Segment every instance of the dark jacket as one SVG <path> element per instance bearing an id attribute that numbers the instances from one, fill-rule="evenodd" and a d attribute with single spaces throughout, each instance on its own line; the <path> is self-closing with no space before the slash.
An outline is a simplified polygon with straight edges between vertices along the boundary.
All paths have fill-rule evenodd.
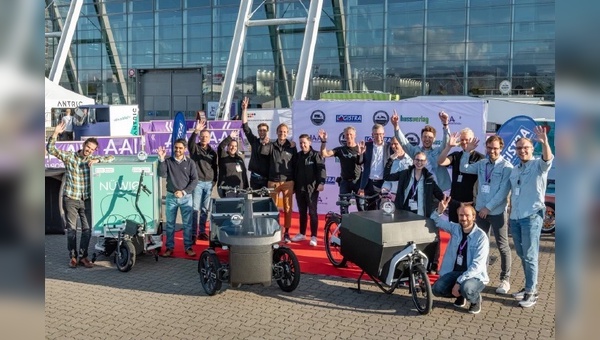
<path id="1" fill-rule="evenodd" d="M 360 189 L 364 190 L 367 184 L 370 177 L 371 168 L 371 164 L 373 157 L 374 144 L 371 140 L 371 142 L 365 142 L 366 147 L 366 151 L 363 155 L 363 170 L 360 185 Z M 385 167 L 386 162 L 390 156 L 390 144 L 385 142 L 383 144 L 383 162 L 382 167 Z"/>
<path id="2" fill-rule="evenodd" d="M 201 148 L 200 143 L 194 143 L 197 139 L 197 135 L 194 131 L 188 141 L 188 148 L 191 159 L 195 162 L 197 166 L 198 180 L 202 182 L 213 182 L 213 186 L 216 182 L 218 177 L 218 164 L 217 159 L 218 157 L 215 151 L 208 144 L 206 149 Z"/>
<path id="3" fill-rule="evenodd" d="M 410 166 L 408 169 L 394 173 L 390 173 L 393 161 L 389 158 L 384 168 L 384 179 L 387 181 L 398 181 L 398 186 L 395 203 L 396 209 L 405 210 L 410 210 L 405 202 L 405 191 L 408 186 L 413 174 L 414 165 Z M 423 209 L 425 217 L 429 217 L 433 211 L 433 210 L 437 208 L 437 202 L 433 199 L 441 200 L 444 198 L 444 194 L 435 181 L 432 174 L 425 168 L 423 168 L 422 173 L 424 180 L 424 205 Z"/>
<path id="4" fill-rule="evenodd" d="M 326 173 L 325 162 L 320 153 L 311 148 L 306 154 L 301 151 L 298 152 L 296 160 L 294 182 L 294 192 L 306 192 L 310 194 L 316 191 L 319 184 L 325 184 L 326 178 Z"/>
<path id="5" fill-rule="evenodd" d="M 245 189 L 249 187 L 246 167 L 243 158 L 237 153 L 232 157 L 227 151 L 227 147 L 232 138 L 228 136 L 219 144 L 218 149 L 219 160 L 218 161 L 219 172 L 218 183 L 218 187 L 223 186 L 239 187 L 240 188 Z"/>
<path id="6" fill-rule="evenodd" d="M 245 135 L 251 147 L 251 155 L 248 168 L 250 171 L 258 174 L 263 177 L 267 178 L 269 169 L 269 156 L 261 154 L 260 151 L 262 147 L 262 142 L 258 137 L 254 135 L 247 123 L 241 125 Z"/>
<path id="7" fill-rule="evenodd" d="M 158 165 L 159 176 L 167 179 L 167 183 L 166 186 L 167 192 L 173 193 L 177 191 L 182 190 L 191 195 L 197 184 L 197 169 L 193 161 L 189 157 L 185 157 L 181 162 L 177 162 L 174 157 L 167 158 Z"/>
<path id="8" fill-rule="evenodd" d="M 261 154 L 269 156 L 269 171 L 268 180 L 271 181 L 277 182 L 294 181 L 294 166 L 296 162 L 297 152 L 296 147 L 292 147 L 290 141 L 286 140 L 281 146 L 277 140 L 274 141 L 262 146 L 261 150 Z"/>

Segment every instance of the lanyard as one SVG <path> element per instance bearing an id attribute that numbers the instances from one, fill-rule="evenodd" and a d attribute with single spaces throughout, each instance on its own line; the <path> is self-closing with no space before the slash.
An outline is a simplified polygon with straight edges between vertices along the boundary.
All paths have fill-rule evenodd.
<path id="1" fill-rule="evenodd" d="M 413 178 L 413 184 L 411 188 L 413 194 L 411 198 L 413 200 L 417 193 L 417 189 L 418 181 L 416 178 L 416 173 Z M 421 176 L 422 178 L 422 175 Z"/>
<path id="2" fill-rule="evenodd" d="M 465 240 L 459 248 L 459 250 L 461 253 L 463 249 L 467 243 L 468 239 L 469 238 L 465 239 Z"/>
<path id="3" fill-rule="evenodd" d="M 491 175 L 493 171 L 494 167 L 494 165 L 493 164 L 489 172 L 488 171 L 488 167 L 489 163 L 486 163 L 485 171 L 485 175 L 486 183 L 490 184 Z"/>

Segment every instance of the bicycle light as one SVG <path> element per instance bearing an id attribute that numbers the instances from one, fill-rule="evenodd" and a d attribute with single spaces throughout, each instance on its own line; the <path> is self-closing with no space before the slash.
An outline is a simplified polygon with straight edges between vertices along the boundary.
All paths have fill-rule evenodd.
<path id="1" fill-rule="evenodd" d="M 243 220 L 243 216 L 239 214 L 233 214 L 231 217 L 231 223 L 236 226 L 240 226 L 241 225 Z"/>
<path id="2" fill-rule="evenodd" d="M 385 201 L 387 202 L 383 202 L 381 208 L 384 212 L 384 214 L 388 215 L 392 215 L 394 213 L 395 209 L 395 205 L 394 203 L 390 201 Z"/>

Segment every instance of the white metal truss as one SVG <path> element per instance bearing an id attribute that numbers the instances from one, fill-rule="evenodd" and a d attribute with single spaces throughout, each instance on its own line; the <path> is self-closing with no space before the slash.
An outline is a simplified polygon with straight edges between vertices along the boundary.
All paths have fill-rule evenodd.
<path id="1" fill-rule="evenodd" d="M 55 83 L 59 82 L 64 69 L 65 62 L 69 53 L 72 40 L 77 26 L 77 22 L 79 18 L 83 2 L 83 0 L 72 0 L 62 31 L 56 52 L 49 75 L 49 80 Z"/>
<path id="2" fill-rule="evenodd" d="M 229 116 L 232 99 L 235 91 L 236 82 L 242 55 L 248 27 L 253 26 L 265 26 L 295 24 L 299 24 L 306 23 L 306 26 L 296 79 L 295 89 L 293 99 L 296 100 L 301 100 L 305 99 L 308 89 L 311 76 L 313 57 L 316 44 L 323 3 L 323 0 L 311 0 L 307 13 L 307 17 L 293 18 L 277 18 L 257 20 L 251 20 L 252 14 L 253 0 L 242 0 L 240 6 L 235 28 L 229 57 L 217 113 L 215 119 L 222 119 Z M 272 6 L 276 0 L 264 0 L 259 7 L 268 2 Z"/>

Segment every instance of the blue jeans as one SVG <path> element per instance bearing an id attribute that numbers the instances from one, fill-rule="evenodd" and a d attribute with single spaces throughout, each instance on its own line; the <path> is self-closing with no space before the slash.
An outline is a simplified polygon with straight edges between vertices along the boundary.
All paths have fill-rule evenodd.
<path id="1" fill-rule="evenodd" d="M 166 249 L 173 249 L 175 245 L 174 242 L 174 235 L 175 223 L 178 209 L 180 209 L 184 236 L 184 245 L 185 249 L 191 248 L 193 243 L 192 240 L 192 225 L 191 221 L 192 215 L 192 195 L 188 194 L 180 198 L 176 198 L 173 193 L 166 193 L 166 221 L 167 219 L 166 228 Z"/>
<path id="2" fill-rule="evenodd" d="M 440 297 L 453 298 L 452 291 L 457 279 L 464 272 L 457 271 L 453 271 L 442 275 L 444 276 L 439 277 L 432 287 L 432 292 L 435 296 Z M 485 286 L 479 279 L 471 278 L 462 282 L 459 289 L 460 294 L 468 301 L 471 303 L 479 303 L 480 295 Z"/>
<path id="3" fill-rule="evenodd" d="M 535 293 L 537 284 L 538 270 L 539 242 L 543 220 L 544 211 L 543 209 L 539 212 L 522 219 L 510 219 L 510 227 L 516 252 L 522 262 L 525 278 L 525 291 L 529 293 Z"/>
<path id="4" fill-rule="evenodd" d="M 213 187 L 212 182 L 208 181 L 199 181 L 196 187 L 193 192 L 193 204 L 192 227 L 192 234 L 194 237 L 198 233 L 206 233 L 206 223 L 210 209 L 212 189 Z M 200 214 L 200 229 L 198 232 L 198 218 Z"/>

